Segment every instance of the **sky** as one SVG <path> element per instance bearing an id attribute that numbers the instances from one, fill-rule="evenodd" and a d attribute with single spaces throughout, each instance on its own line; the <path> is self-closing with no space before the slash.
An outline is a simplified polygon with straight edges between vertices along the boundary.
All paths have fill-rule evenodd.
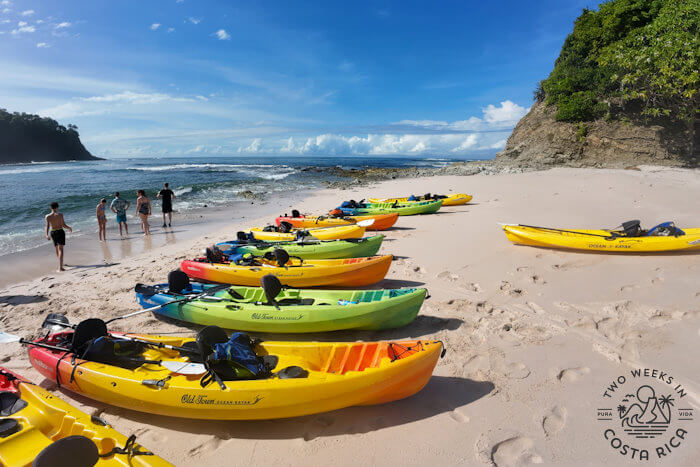
<path id="1" fill-rule="evenodd" d="M 598 4 L 576 0 L 498 1 L 291 1 L 119 0 L 0 0 L 0 107 L 10 111 L 34 113 L 77 125 L 84 145 L 95 155 L 109 157 L 213 155 L 386 155 L 486 157 L 503 148 L 510 131 L 531 106 L 535 85 L 549 74 L 565 38 L 582 9 Z"/>

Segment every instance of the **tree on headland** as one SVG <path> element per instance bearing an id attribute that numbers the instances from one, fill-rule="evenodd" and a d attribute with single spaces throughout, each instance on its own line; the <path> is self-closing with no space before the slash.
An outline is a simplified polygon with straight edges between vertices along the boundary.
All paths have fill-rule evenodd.
<path id="1" fill-rule="evenodd" d="M 64 126 L 50 118 L 24 113 L 12 113 L 0 108 L 0 163 L 17 163 L 37 161 L 94 160 L 99 159 L 91 155 L 83 145 L 80 140 L 77 126 L 71 124 Z"/>
<path id="2" fill-rule="evenodd" d="M 700 0 L 612 0 L 600 5 L 598 11 L 585 9 L 575 22 L 573 31 L 566 39 L 549 77 L 541 82 L 535 91 L 535 100 L 556 106 L 556 120 L 577 123 L 604 117 L 609 120 L 638 115 L 642 120 L 682 123 L 690 133 L 690 154 L 693 150 L 694 128 L 698 110 L 700 83 L 699 65 L 700 61 Z"/>

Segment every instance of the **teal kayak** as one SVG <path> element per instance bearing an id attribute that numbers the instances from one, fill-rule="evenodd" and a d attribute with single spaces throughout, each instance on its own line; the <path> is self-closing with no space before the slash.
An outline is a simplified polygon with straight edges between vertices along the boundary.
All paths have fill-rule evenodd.
<path id="1" fill-rule="evenodd" d="M 337 259 L 367 257 L 376 255 L 381 246 L 384 236 L 379 234 L 374 236 L 357 239 L 333 240 L 313 240 L 306 238 L 301 241 L 285 242 L 252 242 L 252 243 L 236 241 L 223 242 L 216 245 L 228 256 L 233 256 L 241 254 L 252 254 L 256 256 L 262 256 L 279 248 L 284 249 L 291 256 L 295 256 L 305 259 Z"/>
<path id="2" fill-rule="evenodd" d="M 137 285 L 136 290 L 137 299 L 142 307 L 149 308 L 191 296 L 193 300 L 169 304 L 152 312 L 171 318 L 200 325 L 215 325 L 241 331 L 280 333 L 306 333 L 353 329 L 358 330 L 378 330 L 394 328 L 406 325 L 415 319 L 426 296 L 427 290 L 420 288 L 409 288 L 382 290 L 344 290 L 282 289 L 270 303 L 264 289 L 259 287 L 224 287 L 217 285 L 191 283 L 178 294 L 169 293 L 167 284 L 152 286 Z M 211 296 L 201 296 L 207 290 L 211 290 Z"/>

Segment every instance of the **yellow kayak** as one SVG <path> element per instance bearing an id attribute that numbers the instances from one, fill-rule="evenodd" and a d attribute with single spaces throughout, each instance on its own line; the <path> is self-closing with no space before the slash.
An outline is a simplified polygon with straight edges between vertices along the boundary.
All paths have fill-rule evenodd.
<path id="1" fill-rule="evenodd" d="M 597 251 L 634 252 L 658 252 L 696 250 L 700 249 L 700 228 L 682 229 L 683 235 L 653 235 L 647 236 L 643 230 L 640 236 L 628 236 L 623 230 L 559 229 L 518 225 L 504 225 L 503 229 L 507 237 L 511 242 L 529 246 Z"/>
<path id="2" fill-rule="evenodd" d="M 409 197 L 391 198 L 369 198 L 369 203 L 390 203 L 397 202 L 401 203 L 415 201 L 424 201 L 427 199 L 442 199 L 443 201 L 442 206 L 454 206 L 466 204 L 472 200 L 473 196 L 468 194 L 460 193 L 445 195 L 445 198 L 435 198 L 441 195 L 435 195 L 429 198 L 425 196 L 415 196 L 409 201 Z"/>
<path id="3" fill-rule="evenodd" d="M 310 236 L 319 240 L 351 239 L 356 238 L 362 238 L 367 227 L 356 224 L 350 225 L 345 225 L 329 227 L 312 228 L 303 230 Z M 298 231 L 294 231 L 287 233 L 271 231 L 264 231 L 263 228 L 251 228 L 250 231 L 257 240 L 266 241 L 293 241 L 298 239 Z"/>
<path id="4" fill-rule="evenodd" d="M 63 351 L 29 346 L 30 363 L 45 377 L 55 381 L 57 367 L 62 387 L 100 402 L 149 413 L 185 418 L 234 420 L 286 418 L 330 411 L 350 406 L 380 404 L 408 397 L 420 391 L 429 381 L 443 349 L 441 341 L 408 340 L 384 342 L 286 342 L 263 341 L 254 347 L 257 356 L 271 356 L 274 361 L 273 374 L 295 366 L 307 373 L 286 378 L 274 377 L 230 381 L 225 379 L 223 389 L 218 383 L 200 384 L 201 375 L 176 373 L 156 363 L 145 363 L 132 369 L 78 359 L 74 361 L 71 353 L 62 359 Z M 178 351 L 150 346 L 141 355 L 150 361 L 189 362 Z M 171 336 L 137 335 L 130 336 L 178 347 L 191 345 L 195 339 Z M 59 333 L 35 342 L 55 345 L 65 341 L 67 333 Z"/>
<path id="5" fill-rule="evenodd" d="M 76 465 L 118 466 L 129 467 L 168 466 L 172 465 L 133 441 L 130 448 L 128 439 L 98 418 L 89 415 L 70 405 L 38 386 L 24 381 L 19 377 L 6 370 L 0 370 L 0 388 L 3 392 L 2 404 L 3 412 L 0 437 L 0 466 L 21 467 L 32 465 L 69 465 L 65 463 L 53 463 L 69 456 Z M 116 448 L 127 452 L 131 449 L 135 456 L 112 451 Z"/>

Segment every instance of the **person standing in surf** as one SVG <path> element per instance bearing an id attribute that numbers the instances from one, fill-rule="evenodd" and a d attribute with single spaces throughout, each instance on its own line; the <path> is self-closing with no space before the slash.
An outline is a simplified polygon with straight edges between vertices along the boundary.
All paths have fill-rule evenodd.
<path id="1" fill-rule="evenodd" d="M 142 228 L 144 232 L 144 236 L 150 236 L 150 226 L 147 217 L 151 215 L 151 206 L 150 199 L 146 195 L 144 190 L 138 190 L 137 193 L 136 211 L 141 220 Z"/>
<path id="2" fill-rule="evenodd" d="M 172 200 L 176 197 L 173 191 L 169 189 L 169 183 L 166 182 L 163 189 L 157 194 L 157 198 L 162 198 L 162 207 L 163 223 L 162 227 L 166 228 L 166 213 L 168 217 L 167 227 L 171 227 L 172 215 L 173 210 L 172 207 Z"/>
<path id="3" fill-rule="evenodd" d="M 106 222 L 107 220 L 105 212 L 106 204 L 107 202 L 105 198 L 102 198 L 100 202 L 96 207 L 96 214 L 98 225 L 99 230 L 98 235 L 100 241 L 106 241 Z"/>
<path id="4" fill-rule="evenodd" d="M 72 228 L 66 224 L 62 213 L 58 213 L 59 204 L 55 202 L 50 203 L 51 213 L 45 216 L 46 226 L 46 236 L 47 240 L 52 240 L 55 248 L 56 253 L 59 263 L 59 267 L 58 271 L 65 271 L 63 262 L 64 260 L 65 233 L 64 229 L 68 229 L 72 233 Z"/>
<path id="5" fill-rule="evenodd" d="M 111 211 L 115 213 L 117 222 L 119 227 L 120 237 L 123 236 L 122 231 L 122 224 L 124 229 L 127 236 L 128 236 L 128 228 L 127 221 L 126 212 L 130 206 L 130 202 L 124 199 L 120 198 L 120 192 L 115 192 L 114 196 L 115 196 L 114 200 L 111 202 L 110 207 Z"/>

